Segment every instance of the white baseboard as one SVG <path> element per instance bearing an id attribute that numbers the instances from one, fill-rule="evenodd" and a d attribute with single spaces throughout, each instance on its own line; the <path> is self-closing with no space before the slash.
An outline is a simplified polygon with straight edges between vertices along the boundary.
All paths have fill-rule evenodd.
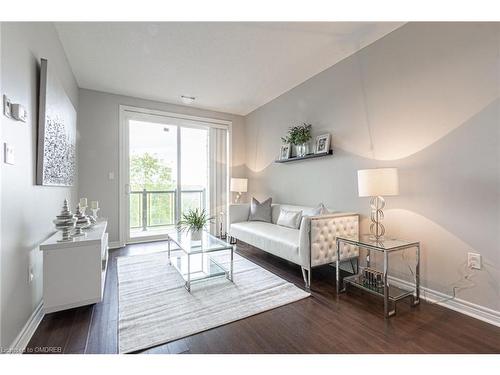
<path id="1" fill-rule="evenodd" d="M 500 311 L 498 311 L 485 307 L 457 298 L 453 298 L 450 295 L 421 286 L 420 289 L 420 298 L 426 300 L 427 302 L 434 303 L 458 312 L 486 322 L 500 327 Z M 411 282 L 392 277 L 389 279 L 393 285 L 408 288 L 413 288 L 416 286 Z"/>
<path id="2" fill-rule="evenodd" d="M 110 250 L 111 249 L 116 249 L 124 247 L 125 245 L 122 244 L 118 241 L 112 241 L 114 242 L 110 242 L 108 246 Z"/>
<path id="3" fill-rule="evenodd" d="M 10 346 L 8 352 L 12 354 L 22 354 L 25 350 L 28 344 L 44 316 L 43 305 L 43 300 L 37 306 L 32 314 L 26 323 L 21 331 Z"/>

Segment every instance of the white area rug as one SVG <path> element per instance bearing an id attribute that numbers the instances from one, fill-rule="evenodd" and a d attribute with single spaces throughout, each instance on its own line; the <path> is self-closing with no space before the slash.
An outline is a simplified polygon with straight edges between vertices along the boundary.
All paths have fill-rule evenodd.
<path id="1" fill-rule="evenodd" d="M 175 268 L 168 263 L 168 257 L 166 251 L 147 255 L 122 257 L 117 259 L 119 291 L 119 353 L 126 353 L 144 349 L 178 339 L 269 310 L 308 297 L 308 293 L 268 271 L 236 254 L 234 260 L 234 283 L 222 277 L 201 281 L 192 285 L 190 294 L 184 287 L 184 281 Z M 217 253 L 217 260 L 226 266 L 229 259 L 229 253 Z"/>

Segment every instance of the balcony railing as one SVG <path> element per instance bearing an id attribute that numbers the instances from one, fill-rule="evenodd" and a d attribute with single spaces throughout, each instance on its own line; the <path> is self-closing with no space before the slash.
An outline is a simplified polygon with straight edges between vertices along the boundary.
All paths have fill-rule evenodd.
<path id="1" fill-rule="evenodd" d="M 131 191 L 130 196 L 130 229 L 142 228 L 145 232 L 150 228 L 172 225 L 176 224 L 175 211 L 176 213 L 177 190 L 144 190 L 138 191 Z M 206 189 L 199 190 L 181 190 L 181 212 L 191 209 L 204 209 L 206 206 Z"/>

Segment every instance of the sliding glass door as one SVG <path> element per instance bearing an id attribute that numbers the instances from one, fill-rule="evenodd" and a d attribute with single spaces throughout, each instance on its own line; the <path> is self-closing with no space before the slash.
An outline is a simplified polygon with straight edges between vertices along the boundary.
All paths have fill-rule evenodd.
<path id="1" fill-rule="evenodd" d="M 126 172 L 127 242 L 134 242 L 163 239 L 179 220 L 183 213 L 191 209 L 205 210 L 210 214 L 219 216 L 221 210 L 225 211 L 225 204 L 216 206 L 212 202 L 217 194 L 226 194 L 227 184 L 217 182 L 216 175 L 226 176 L 227 160 L 217 166 L 210 154 L 215 152 L 210 137 L 214 133 L 209 124 L 153 115 L 139 114 L 131 114 L 126 117 L 125 126 L 127 134 L 126 150 Z"/>
<path id="2" fill-rule="evenodd" d="M 169 227 L 176 223 L 176 196 L 178 180 L 177 126 L 145 121 L 129 120 L 129 183 L 130 187 L 129 202 L 129 220 L 130 238 L 159 235 Z"/>

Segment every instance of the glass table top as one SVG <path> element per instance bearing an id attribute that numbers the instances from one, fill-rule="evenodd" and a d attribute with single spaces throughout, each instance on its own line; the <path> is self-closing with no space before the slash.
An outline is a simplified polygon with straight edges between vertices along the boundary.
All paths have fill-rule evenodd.
<path id="1" fill-rule="evenodd" d="M 226 275 L 226 270 L 209 255 L 206 255 L 202 253 L 190 255 L 184 254 L 171 259 L 171 264 L 176 268 L 183 278 L 185 280 L 196 281 L 219 276 Z"/>
<path id="2" fill-rule="evenodd" d="M 389 236 L 385 236 L 381 238 L 377 239 L 372 235 L 366 234 L 356 236 L 339 236 L 338 238 L 354 244 L 366 245 L 371 247 L 382 250 L 390 250 L 397 249 L 403 247 L 407 247 L 416 246 L 420 243 L 417 241 L 410 241 L 399 239 L 393 238 Z"/>
<path id="3" fill-rule="evenodd" d="M 212 235 L 206 231 L 203 231 L 201 240 L 192 241 L 191 237 L 191 233 L 187 232 L 180 232 L 176 230 L 173 230 L 167 233 L 171 241 L 175 242 L 185 253 L 190 254 L 208 253 L 211 252 L 231 249 L 232 245 L 227 242 L 216 237 Z"/>

